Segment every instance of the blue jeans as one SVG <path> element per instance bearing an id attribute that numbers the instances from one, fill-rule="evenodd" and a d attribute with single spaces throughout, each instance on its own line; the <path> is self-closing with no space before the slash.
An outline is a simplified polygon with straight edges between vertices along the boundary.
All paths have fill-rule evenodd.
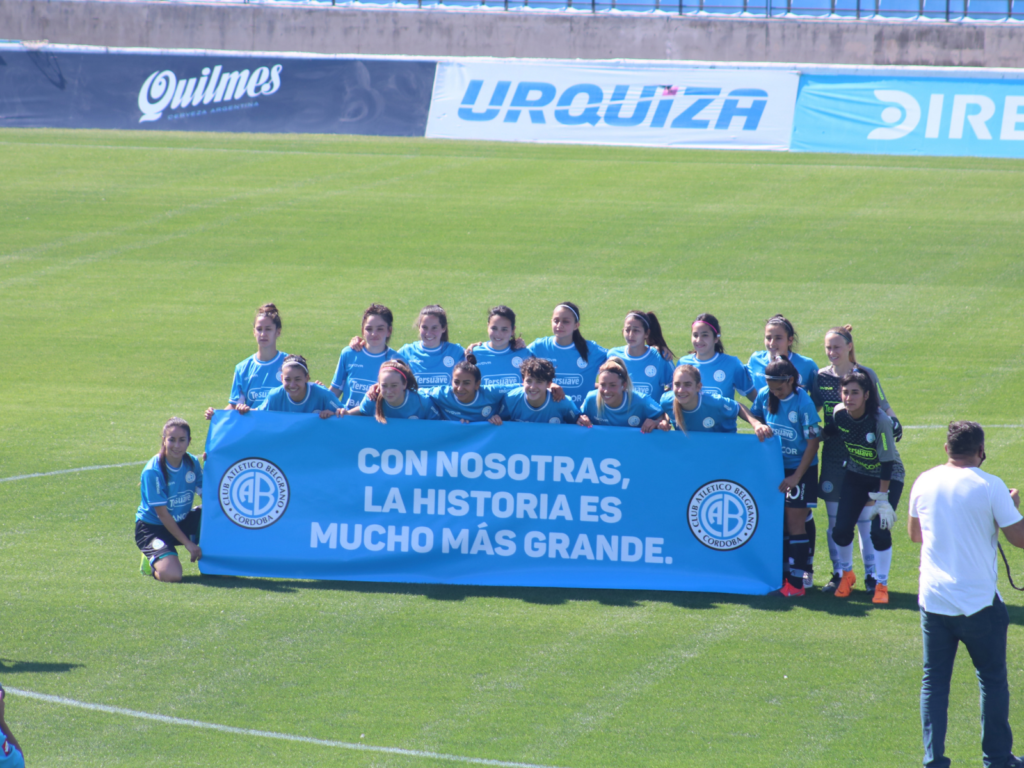
<path id="1" fill-rule="evenodd" d="M 920 703 L 924 746 L 924 765 L 929 768 L 947 768 L 952 762 L 944 755 L 947 726 L 947 714 L 951 677 L 959 642 L 963 642 L 975 667 L 980 689 L 983 764 L 988 768 L 1006 768 L 1011 759 L 1013 739 L 1009 723 L 1009 697 L 1006 660 L 1008 617 L 1007 609 L 997 595 L 992 605 L 970 616 L 950 616 L 920 611 L 923 642 L 923 674 Z"/>

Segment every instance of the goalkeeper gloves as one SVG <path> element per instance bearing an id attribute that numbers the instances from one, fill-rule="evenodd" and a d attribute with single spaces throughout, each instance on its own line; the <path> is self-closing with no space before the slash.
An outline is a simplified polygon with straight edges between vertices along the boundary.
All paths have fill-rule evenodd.
<path id="1" fill-rule="evenodd" d="M 879 517 L 880 521 L 880 527 L 887 530 L 892 528 L 896 521 L 896 514 L 889 502 L 887 492 L 874 492 L 869 494 L 869 497 L 875 501 L 871 518 Z"/>
<path id="2" fill-rule="evenodd" d="M 893 433 L 893 437 L 895 442 L 899 442 L 903 435 L 903 429 L 902 425 L 896 417 L 892 417 Z"/>

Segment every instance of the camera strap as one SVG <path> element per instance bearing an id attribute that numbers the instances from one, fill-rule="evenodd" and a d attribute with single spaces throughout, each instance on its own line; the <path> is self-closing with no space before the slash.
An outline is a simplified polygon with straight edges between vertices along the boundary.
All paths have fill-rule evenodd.
<path id="1" fill-rule="evenodd" d="M 1017 586 L 1014 582 L 1010 571 L 1010 567 L 1008 561 L 1001 545 L 1001 543 L 997 542 L 997 546 L 1004 563 L 1008 579 L 1013 589 L 1019 591 L 1024 591 L 1024 588 Z"/>

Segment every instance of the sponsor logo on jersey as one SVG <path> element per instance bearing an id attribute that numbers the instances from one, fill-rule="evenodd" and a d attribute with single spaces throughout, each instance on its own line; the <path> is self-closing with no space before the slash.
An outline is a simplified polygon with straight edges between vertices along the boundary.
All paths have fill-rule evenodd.
<path id="1" fill-rule="evenodd" d="M 218 495 L 222 510 L 227 517 L 238 526 L 252 530 L 266 528 L 279 520 L 286 512 L 290 496 L 290 488 L 286 476 L 276 464 L 261 458 L 247 458 L 232 464 L 223 475 L 219 484 Z"/>
<path id="2" fill-rule="evenodd" d="M 645 375 L 649 377 L 654 377 L 657 373 L 657 368 L 653 365 L 648 365 L 644 371 Z"/>
<path id="3" fill-rule="evenodd" d="M 511 359 L 511 363 L 515 368 L 519 368 L 523 362 L 523 357 L 516 356 Z"/>
<path id="4" fill-rule="evenodd" d="M 857 457 L 871 460 L 876 458 L 877 455 L 875 449 L 871 448 L 867 448 L 860 446 L 855 446 L 847 445 L 848 453 L 853 457 Z"/>
<path id="5" fill-rule="evenodd" d="M 188 471 L 185 476 L 186 482 L 190 483 L 195 482 L 196 476 L 194 472 Z"/>
<path id="6" fill-rule="evenodd" d="M 726 377 L 726 373 L 721 370 L 716 370 L 713 375 L 714 380 L 720 383 L 725 381 Z"/>
<path id="7" fill-rule="evenodd" d="M 183 491 L 169 498 L 167 506 L 170 508 L 180 507 L 184 507 L 186 511 L 173 515 L 175 521 L 179 521 L 185 517 L 190 510 L 194 495 L 192 491 Z"/>
<path id="8" fill-rule="evenodd" d="M 702 423 L 705 428 L 710 429 L 714 427 L 715 423 L 714 418 L 710 417 L 705 417 Z"/>
<path id="9" fill-rule="evenodd" d="M 442 361 L 444 366 L 449 368 L 453 367 L 455 362 L 453 356 L 445 355 Z"/>
<path id="10" fill-rule="evenodd" d="M 640 417 L 636 415 L 628 417 L 628 422 L 629 426 L 635 427 L 640 425 Z"/>
<path id="11" fill-rule="evenodd" d="M 492 406 L 485 406 L 481 411 L 482 416 L 486 417 L 490 416 L 493 410 Z"/>
<path id="12" fill-rule="evenodd" d="M 250 403 L 255 406 L 261 403 L 265 400 L 273 388 L 266 387 L 265 387 L 251 389 L 247 394 L 247 398 Z M 277 376 L 280 381 L 280 371 L 278 371 Z"/>
<path id="13" fill-rule="evenodd" d="M 483 382 L 486 384 L 496 386 L 518 386 L 521 382 L 521 378 L 514 375 L 509 374 L 507 375 L 483 375 Z"/>
<path id="14" fill-rule="evenodd" d="M 798 435 L 797 431 L 783 424 L 771 424 L 771 427 L 775 433 L 783 440 L 793 441 L 797 439 Z"/>
<path id="15" fill-rule="evenodd" d="M 442 386 L 448 384 L 450 380 L 450 374 L 422 374 L 416 376 L 417 382 L 421 387 L 438 386 Z"/>
<path id="16" fill-rule="evenodd" d="M 577 367 L 581 369 L 585 369 L 588 364 L 582 357 L 578 357 L 576 363 Z"/>
<path id="17" fill-rule="evenodd" d="M 376 383 L 376 381 L 351 378 L 349 380 L 352 393 L 367 393 L 372 385 Z"/>
<path id="18" fill-rule="evenodd" d="M 567 375 L 559 375 L 555 377 L 555 383 L 564 388 L 571 387 L 578 387 L 583 385 L 583 379 L 582 375 L 572 374 Z M 576 401 L 576 397 L 574 396 L 574 402 Z"/>
<path id="19" fill-rule="evenodd" d="M 728 480 L 720 480 L 703 484 L 691 497 L 687 506 L 687 519 L 690 530 L 699 542 L 710 549 L 718 551 L 730 551 L 742 547 L 755 533 L 758 523 L 758 509 L 754 498 L 743 486 Z"/>
<path id="20" fill-rule="evenodd" d="M 633 389 L 635 393 L 643 395 L 650 396 L 652 392 L 652 388 L 650 384 L 644 383 L 634 383 Z"/>
<path id="21" fill-rule="evenodd" d="M 212 67 L 203 67 L 199 77 L 178 76 L 170 70 L 156 71 L 149 75 L 140 88 L 137 101 L 141 115 L 139 123 L 160 120 L 166 110 L 190 110 L 189 116 L 235 110 L 244 107 L 257 107 L 259 102 L 231 105 L 226 103 L 244 98 L 255 99 L 272 95 L 280 90 L 283 65 L 261 66 L 252 71 L 246 69 L 224 73 L 222 64 Z M 186 116 L 182 114 L 168 119 Z"/>

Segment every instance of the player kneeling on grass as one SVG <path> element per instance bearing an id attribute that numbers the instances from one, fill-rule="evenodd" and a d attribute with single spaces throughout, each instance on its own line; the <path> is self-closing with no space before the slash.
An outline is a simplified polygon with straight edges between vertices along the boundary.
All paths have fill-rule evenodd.
<path id="1" fill-rule="evenodd" d="M 494 425 L 502 425 L 502 420 L 500 416 L 505 392 L 505 388 L 501 386 L 481 385 L 482 377 L 473 354 L 468 354 L 465 359 L 455 364 L 452 373 L 452 384 L 448 386 L 438 386 L 425 391 L 444 419 L 466 423 L 486 421 Z"/>
<path id="2" fill-rule="evenodd" d="M 172 418 L 164 424 L 160 452 L 147 463 L 141 474 L 141 502 L 136 514 L 135 538 L 137 546 L 142 552 L 142 573 L 151 573 L 158 581 L 177 582 L 182 579 L 182 570 L 175 546 L 181 544 L 189 553 L 191 562 L 197 562 L 203 555 L 198 543 L 202 506 L 192 507 L 195 496 L 202 495 L 202 471 L 198 459 L 186 451 L 191 440 L 189 423 L 179 418 Z"/>
<path id="3" fill-rule="evenodd" d="M 347 410 L 348 415 L 375 416 L 378 422 L 386 424 L 388 418 L 409 419 L 439 419 L 440 415 L 430 398 L 419 393 L 417 380 L 408 364 L 402 358 L 395 358 L 381 364 L 378 374 L 378 383 L 372 386 L 357 407 Z"/>
<path id="4" fill-rule="evenodd" d="M 582 422 L 580 412 L 570 398 L 565 397 L 558 386 L 553 384 L 556 373 L 555 366 L 548 360 L 537 358 L 529 358 L 522 363 L 520 368 L 523 384 L 505 394 L 501 416 L 505 421 L 562 424 L 578 424 L 589 427 L 589 422 Z"/>
<path id="5" fill-rule="evenodd" d="M 789 539 L 789 568 L 781 592 L 786 597 L 804 596 L 804 576 L 810 569 L 809 561 L 810 545 L 806 527 L 809 508 L 817 504 L 817 452 L 820 441 L 820 422 L 815 405 L 806 391 L 797 385 L 799 374 L 789 359 L 781 358 L 771 362 L 763 369 L 767 385 L 760 390 L 750 410 L 752 415 L 764 421 L 781 440 L 785 478 L 779 486 L 779 491 L 785 493 L 785 524 Z"/>
<path id="6" fill-rule="evenodd" d="M 833 541 L 837 548 L 841 579 L 834 593 L 838 597 L 848 597 L 856 580 L 853 565 L 853 537 L 858 519 L 871 519 L 870 537 L 876 552 L 876 580 L 873 603 L 888 604 L 887 580 L 892 558 L 892 528 L 896 520 L 895 512 L 904 486 L 905 471 L 895 446 L 892 420 L 880 407 L 880 401 L 873 380 L 863 371 L 853 371 L 841 379 L 841 404 L 836 406 L 832 415 L 832 424 L 828 429 L 835 432 L 845 444 L 848 457 L 840 492 L 836 522 L 832 532 Z"/>
<path id="7" fill-rule="evenodd" d="M 588 425 L 627 427 L 639 427 L 642 433 L 647 434 L 656 429 L 668 431 L 670 427 L 668 419 L 662 411 L 660 405 L 650 398 L 634 392 L 625 361 L 616 357 L 609 359 L 599 367 L 596 388 L 588 393 L 583 404 L 580 424 L 586 418 Z"/>
<path id="8" fill-rule="evenodd" d="M 324 419 L 334 416 L 342 417 L 346 413 L 337 399 L 329 390 L 318 384 L 311 382 L 305 358 L 299 355 L 288 355 L 282 365 L 282 386 L 272 390 L 257 410 L 296 413 L 313 413 Z M 236 410 L 242 414 L 248 413 L 251 409 L 246 406 L 236 406 Z"/>

